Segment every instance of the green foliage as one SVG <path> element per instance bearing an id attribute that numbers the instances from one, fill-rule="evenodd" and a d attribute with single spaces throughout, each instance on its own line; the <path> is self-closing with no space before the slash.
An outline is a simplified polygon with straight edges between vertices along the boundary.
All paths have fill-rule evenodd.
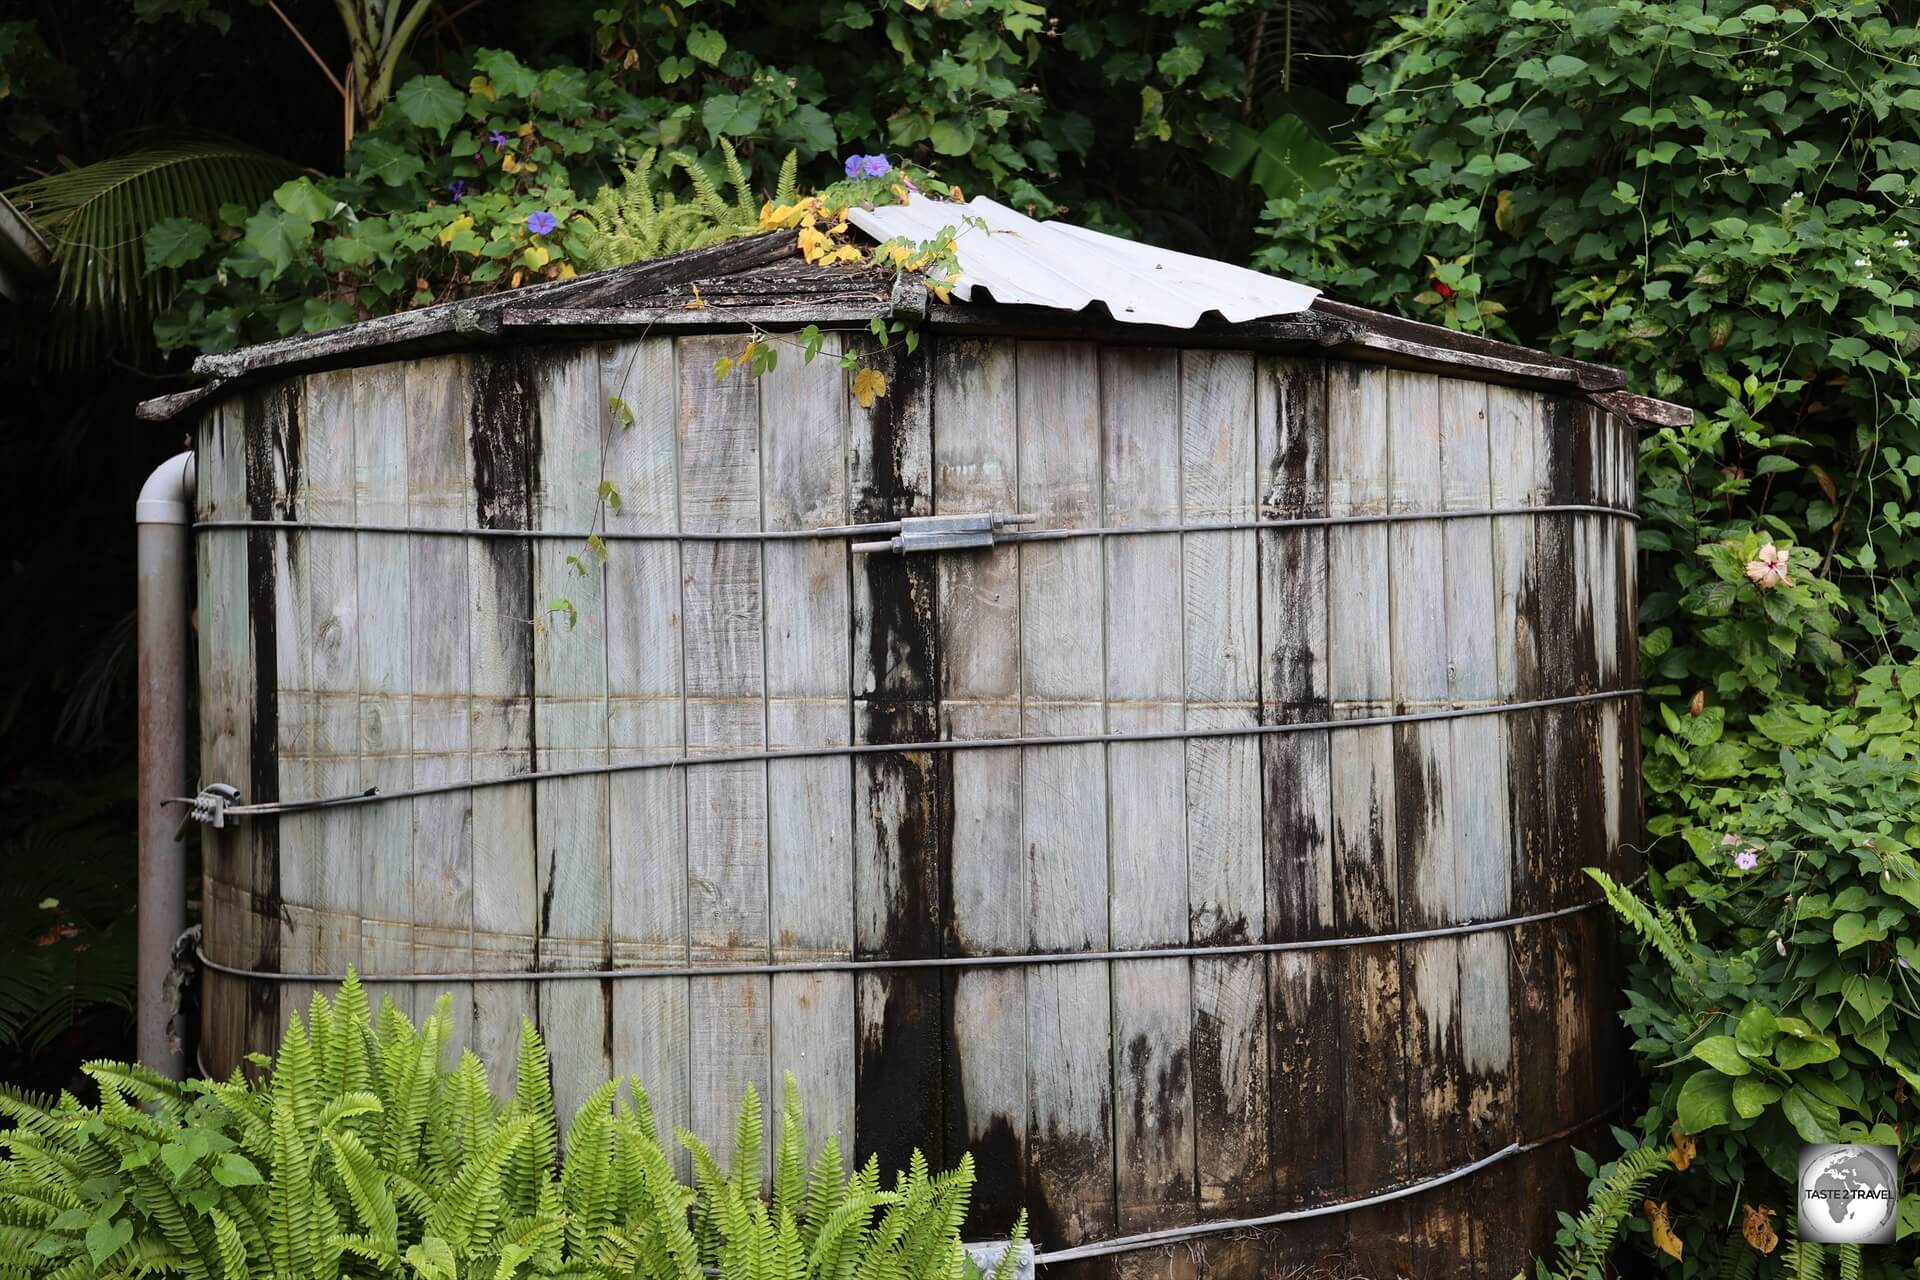
<path id="1" fill-rule="evenodd" d="M 1909 507 L 1920 462 L 1920 407 L 1909 384 L 1920 148 L 1910 124 L 1920 97 L 1920 34 L 1908 5 L 1889 0 L 1778 8 L 1735 0 L 1630 0 L 1604 5 L 1466 0 L 1400 20 L 1349 94 L 1362 120 L 1327 189 L 1269 205 L 1266 265 L 1450 326 L 1489 331 L 1624 366 L 1638 389 L 1686 401 L 1705 411 L 1694 426 L 1653 432 L 1643 444 L 1644 548 L 1654 552 L 1643 618 L 1664 622 L 1688 584 L 1666 580 L 1730 522 L 1799 544 L 1835 570 L 1856 610 L 1850 646 L 1912 647 L 1912 608 L 1893 575 L 1920 559 L 1920 518 Z M 1710 656 L 1677 632 L 1659 674 L 1681 679 Z"/>
<path id="2" fill-rule="evenodd" d="M 1559 1252 L 1555 1266 L 1549 1271 L 1543 1262 L 1537 1272 L 1541 1280 L 1586 1280 L 1599 1274 L 1622 1227 L 1638 1208 L 1641 1196 L 1660 1173 L 1673 1168 L 1667 1152 L 1658 1146 L 1633 1146 L 1613 1163 L 1597 1167 L 1582 1153 L 1580 1157 L 1591 1180 L 1588 1207 L 1576 1218 L 1563 1214 L 1557 1242 Z"/>
<path id="3" fill-rule="evenodd" d="M 1630 972 L 1624 1015 L 1653 1096 L 1628 1149 L 1698 1142 L 1667 1190 L 1677 1248 L 1655 1252 L 1642 1218 L 1629 1236 L 1672 1276 L 1755 1273 L 1820 1262 L 1817 1246 L 1792 1245 L 1762 1257 L 1726 1226 L 1748 1205 L 1791 1213 L 1795 1153 L 1802 1141 L 1893 1140 L 1918 1122 L 1920 1009 L 1911 966 L 1920 960 L 1919 737 L 1920 643 L 1905 579 L 1920 553 L 1911 489 L 1920 468 L 1920 405 L 1910 381 L 1913 326 L 1920 41 L 1911 6 L 1889 0 L 1774 7 L 1735 0 L 1625 0 L 1591 7 L 1546 0 L 1461 0 L 1398 19 L 1348 96 L 1361 116 L 1326 188 L 1268 204 L 1265 264 L 1436 323 L 1502 335 L 1623 366 L 1636 388 L 1696 405 L 1695 425 L 1647 432 L 1640 454 L 1645 790 L 1653 845 L 1645 890 L 1594 877 L 1645 950 Z M 1873 1276 L 1912 1258 L 1912 1244 L 1863 1266 Z M 1908 1202 L 1902 1222 L 1920 1225 L 1920 1201 Z"/>
<path id="4" fill-rule="evenodd" d="M 0 1114 L 14 1126 L 0 1138 L 0 1270 L 10 1276 L 82 1279 L 163 1272 L 198 1280 L 318 1280 L 377 1276 L 413 1280 L 505 1280 L 531 1276 L 605 1280 L 705 1280 L 707 1267 L 728 1280 L 819 1280 L 856 1274 L 876 1280 L 958 1280 L 970 1270 L 958 1238 L 973 1180 L 971 1161 L 935 1176 L 919 1153 L 886 1191 L 876 1158 L 849 1177 L 831 1139 L 805 1174 L 805 1134 L 795 1086 L 789 1077 L 766 1198 L 761 1103 L 751 1087 L 743 1104 L 731 1169 L 723 1171 L 695 1138 L 679 1135 L 693 1154 L 697 1185 L 683 1187 L 657 1137 L 647 1096 L 637 1080 L 607 1083 L 588 1097 L 568 1127 L 561 1160 L 546 1050 L 530 1024 L 524 1024 L 513 1094 L 503 1102 L 491 1094 L 484 1066 L 469 1050 L 450 1071 L 442 1064 L 452 1025 L 447 1000 L 417 1029 L 389 1002 L 371 1019 L 363 989 L 350 977 L 333 1004 L 316 995 L 307 1023 L 293 1016 L 276 1059 L 259 1059 L 260 1077 L 175 1084 L 136 1066 L 90 1063 L 100 1105 L 0 1090 Z"/>
<path id="5" fill-rule="evenodd" d="M 7 194 L 28 214 L 52 245 L 60 269 L 48 351 L 62 367 L 97 358 L 103 350 L 140 342 L 179 282 L 175 268 L 193 256 L 187 250 L 205 248 L 211 239 L 200 222 L 224 205 L 252 204 L 294 169 L 287 162 L 240 143 L 212 137 L 185 137 L 146 145 L 107 160 L 58 172 L 15 188 Z M 167 251 L 158 263 L 142 251 L 142 235 L 152 226 Z M 160 272 L 156 281 L 146 279 L 150 264 Z"/>
<path id="6" fill-rule="evenodd" d="M 723 139 L 721 146 L 733 199 L 724 197 L 710 176 L 693 159 L 678 151 L 667 159 L 689 176 L 693 196 L 683 201 L 670 189 L 655 190 L 655 150 L 647 150 L 636 165 L 623 171 L 622 184 L 604 186 L 584 211 L 597 235 L 585 253 L 588 266 L 598 269 L 635 262 L 756 233 L 761 229 L 759 202 L 754 197 L 750 181 L 731 143 Z M 773 200 L 777 205 L 795 199 L 797 154 L 790 152 L 782 166 Z"/>

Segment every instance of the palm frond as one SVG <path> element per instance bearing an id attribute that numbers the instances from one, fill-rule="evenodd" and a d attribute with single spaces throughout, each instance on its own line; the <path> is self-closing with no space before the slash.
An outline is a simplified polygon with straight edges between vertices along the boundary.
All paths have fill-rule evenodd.
<path id="1" fill-rule="evenodd" d="M 257 205 L 298 169 L 290 162 L 239 142 L 209 136 L 182 136 L 153 142 L 112 158 L 49 175 L 7 192 L 50 241 L 59 269 L 53 321 L 46 338 L 53 363 L 66 368 L 81 364 L 114 348 L 147 347 L 153 320 L 170 301 L 180 282 L 176 271 L 147 272 L 143 238 L 150 227 L 169 218 L 210 219 L 223 204 Z"/>

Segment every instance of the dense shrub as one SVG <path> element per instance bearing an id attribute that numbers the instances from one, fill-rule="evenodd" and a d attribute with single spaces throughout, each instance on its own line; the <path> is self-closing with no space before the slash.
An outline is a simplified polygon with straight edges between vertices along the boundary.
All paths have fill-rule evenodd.
<path id="1" fill-rule="evenodd" d="M 1663 1174 L 1636 1159 L 1596 1170 L 1596 1192 L 1654 1177 L 1651 1201 L 1602 1194 L 1644 1250 L 1677 1276 L 1768 1273 L 1815 1261 L 1791 1243 L 1793 1161 L 1803 1138 L 1905 1136 L 1917 1118 L 1920 1012 L 1913 980 L 1920 894 L 1913 858 L 1920 644 L 1907 580 L 1920 553 L 1920 516 L 1910 502 L 1920 463 L 1920 407 L 1912 383 L 1920 37 L 1910 5 L 1874 0 L 1768 5 L 1719 0 L 1571 5 L 1548 0 L 1463 0 L 1405 19 L 1374 51 L 1349 97 L 1360 119 L 1326 189 L 1268 205 L 1266 264 L 1425 320 L 1514 338 L 1625 366 L 1637 388 L 1696 406 L 1697 423 L 1643 436 L 1640 476 L 1646 792 L 1654 845 L 1646 887 L 1605 886 L 1647 945 L 1625 997 L 1652 1103 L 1628 1142 L 1671 1152 Z M 1579 1274 L 1605 1252 L 1601 1221 L 1588 1217 L 1561 1233 Z M 1913 1261 L 1909 1242 L 1871 1266 Z"/>
<path id="2" fill-rule="evenodd" d="M 259 1059 L 260 1077 L 175 1084 L 136 1066 L 89 1064 L 100 1105 L 0 1091 L 0 1112 L 14 1127 L 0 1139 L 0 1270 L 10 1276 L 90 1280 L 95 1277 L 175 1273 L 196 1280 L 303 1280 L 387 1276 L 421 1280 L 512 1280 L 516 1277 L 795 1280 L 858 1275 L 876 1280 L 979 1280 L 958 1239 L 973 1178 L 970 1158 L 950 1173 L 930 1174 L 921 1155 L 884 1190 L 876 1157 L 849 1176 L 832 1137 L 809 1166 L 797 1094 L 789 1077 L 770 1169 L 764 1164 L 762 1104 L 749 1088 L 726 1169 L 690 1134 L 695 1186 L 682 1186 L 659 1140 L 641 1082 L 609 1082 L 587 1097 L 560 1140 L 544 1046 L 525 1023 L 513 1096 L 496 1100 L 481 1062 L 469 1051 L 451 1071 L 442 1064 L 452 1024 L 445 1000 L 418 1030 L 388 1002 L 372 1020 L 362 988 L 350 977 L 333 1004 L 316 995 L 308 1026 L 293 1016 L 276 1059 Z M 1025 1222 L 994 1275 L 1009 1280 Z"/>

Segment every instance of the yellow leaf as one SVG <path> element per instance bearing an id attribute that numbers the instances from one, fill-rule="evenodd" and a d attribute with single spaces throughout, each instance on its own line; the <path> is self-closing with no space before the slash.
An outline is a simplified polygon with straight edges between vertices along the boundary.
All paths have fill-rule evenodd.
<path id="1" fill-rule="evenodd" d="M 501 157 L 501 167 L 504 172 L 511 173 L 519 172 L 521 165 L 512 151 L 503 150 Z"/>
<path id="2" fill-rule="evenodd" d="M 513 273 L 510 279 L 510 288 L 517 288 L 521 286 L 525 277 L 525 271 L 522 269 L 516 269 Z"/>
<path id="3" fill-rule="evenodd" d="M 897 183 L 890 186 L 890 191 L 900 203 L 907 203 L 908 199 L 908 193 L 905 187 Z"/>
<path id="4" fill-rule="evenodd" d="M 909 261 L 910 253 L 906 246 L 898 244 L 887 245 L 890 258 L 894 265 L 904 265 Z"/>
<path id="5" fill-rule="evenodd" d="M 848 229 L 848 224 L 843 218 L 830 228 L 829 234 L 836 236 L 845 235 Z"/>
<path id="6" fill-rule="evenodd" d="M 562 279 L 569 279 L 573 278 L 577 275 L 577 271 L 575 267 L 572 263 L 564 263 L 560 265 L 557 278 Z"/>
<path id="7" fill-rule="evenodd" d="M 1697 1153 L 1697 1140 L 1692 1136 L 1681 1133 L 1677 1124 L 1672 1130 L 1673 1146 L 1670 1159 L 1678 1171 L 1686 1171 L 1690 1166 Z"/>
<path id="8" fill-rule="evenodd" d="M 956 185 L 950 185 L 949 190 L 949 194 L 951 199 L 956 202 L 964 202 L 964 196 L 960 187 Z"/>
<path id="9" fill-rule="evenodd" d="M 538 269 L 547 265 L 551 256 L 548 249 L 544 245 L 533 244 L 523 251 L 522 258 L 524 265 L 531 269 Z"/>
<path id="10" fill-rule="evenodd" d="M 950 285 L 944 282 L 938 282 L 928 281 L 927 289 L 942 303 L 950 303 Z"/>
<path id="11" fill-rule="evenodd" d="M 756 338 L 747 342 L 739 357 L 736 358 L 736 363 L 742 365 L 750 365 L 757 353 L 763 348 L 763 344 Z"/>
<path id="12" fill-rule="evenodd" d="M 843 262 L 856 263 L 862 260 L 864 255 L 858 247 L 851 245 L 842 245 L 826 260 L 830 262 Z"/>
<path id="13" fill-rule="evenodd" d="M 1643 1201 L 1643 1208 L 1650 1225 L 1652 1242 L 1663 1252 L 1678 1261 L 1682 1256 L 1684 1244 L 1672 1230 L 1667 1202 L 1658 1202 L 1648 1199 Z"/>
<path id="14" fill-rule="evenodd" d="M 468 90 L 470 95 L 484 97 L 491 102 L 496 99 L 496 93 L 489 77 L 475 75 L 469 82 Z"/>
<path id="15" fill-rule="evenodd" d="M 872 409 L 876 399 L 886 396 L 887 391 L 887 378 L 878 369 L 862 368 L 853 379 L 853 393 L 860 406 L 864 409 Z"/>
<path id="16" fill-rule="evenodd" d="M 1518 219 L 1513 210 L 1512 191 L 1503 189 L 1498 194 L 1494 217 L 1497 229 L 1511 233 L 1517 229 Z"/>
<path id="17" fill-rule="evenodd" d="M 1747 1204 L 1743 1206 L 1743 1235 L 1748 1244 L 1762 1255 L 1769 1255 L 1779 1246 L 1779 1236 L 1770 1223 L 1776 1211 L 1770 1207 Z"/>
<path id="18" fill-rule="evenodd" d="M 806 261 L 813 263 L 819 262 L 832 249 L 832 242 L 827 236 L 808 225 L 802 228 L 798 234 L 799 246 Z"/>
<path id="19" fill-rule="evenodd" d="M 463 214 L 451 222 L 439 232 L 436 238 L 439 244 L 446 246 L 462 231 L 470 229 L 475 225 L 472 216 Z"/>
<path id="20" fill-rule="evenodd" d="M 715 381 L 723 380 L 729 376 L 733 371 L 735 363 L 731 357 L 722 357 L 716 360 L 713 369 Z"/>
<path id="21" fill-rule="evenodd" d="M 516 135 L 522 138 L 530 136 L 534 131 L 534 126 L 530 123 L 522 123 L 516 130 Z"/>

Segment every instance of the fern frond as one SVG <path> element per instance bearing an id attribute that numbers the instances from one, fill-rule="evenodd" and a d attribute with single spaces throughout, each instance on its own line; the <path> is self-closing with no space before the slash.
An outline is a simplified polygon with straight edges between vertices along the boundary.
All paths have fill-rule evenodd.
<path id="1" fill-rule="evenodd" d="M 1625 1153 L 1612 1165 L 1584 1211 L 1575 1220 L 1572 1243 L 1562 1246 L 1553 1274 L 1554 1280 L 1583 1280 L 1604 1265 L 1622 1226 L 1631 1214 L 1643 1191 L 1663 1170 L 1671 1167 L 1671 1157 L 1665 1149 L 1649 1145 Z"/>
<path id="2" fill-rule="evenodd" d="M 1680 917 L 1662 904 L 1645 902 L 1630 889 L 1619 884 L 1598 868 L 1585 868 L 1585 873 L 1598 884 L 1611 908 L 1649 945 L 1661 955 L 1677 979 L 1690 985 L 1697 985 L 1704 976 L 1702 962 L 1693 954 Z"/>
<path id="3" fill-rule="evenodd" d="M 1024 1208 L 1018 1216 L 1006 1248 L 987 1280 L 1013 1280 L 1019 1264 L 1019 1258 L 1028 1235 L 1028 1219 Z"/>

